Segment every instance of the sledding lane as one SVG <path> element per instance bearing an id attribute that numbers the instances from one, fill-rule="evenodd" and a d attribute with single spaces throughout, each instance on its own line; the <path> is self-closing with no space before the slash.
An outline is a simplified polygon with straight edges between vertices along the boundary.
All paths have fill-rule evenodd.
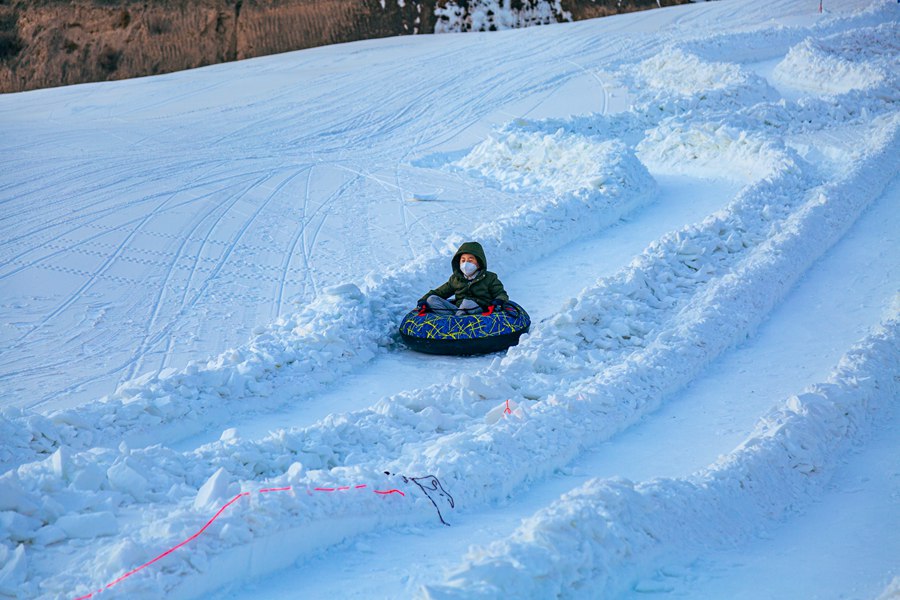
<path id="1" fill-rule="evenodd" d="M 728 203 L 738 188 L 737 183 L 673 176 L 659 176 L 657 198 L 644 208 L 596 235 L 568 245 L 519 269 L 504 272 L 502 265 L 495 267 L 512 299 L 525 306 L 533 320 L 532 329 L 541 327 L 540 321 L 557 313 L 566 301 L 576 296 L 583 287 L 622 268 L 655 239 L 688 223 L 700 220 Z M 222 429 L 235 427 L 243 438 L 262 438 L 271 431 L 283 428 L 303 428 L 331 415 L 358 410 L 374 405 L 377 400 L 437 383 L 448 382 L 461 371 L 476 372 L 488 366 L 498 356 L 468 357 L 438 357 L 411 352 L 401 345 L 397 350 L 379 356 L 369 364 L 330 386 L 325 393 L 305 396 L 294 391 L 293 400 L 290 393 L 277 403 L 287 407 L 260 414 L 252 414 L 219 424 L 220 429 L 207 428 L 202 434 L 174 443 L 173 448 L 184 450 L 218 439 Z M 389 379 L 382 376 L 388 370 L 398 375 Z"/>
<path id="2" fill-rule="evenodd" d="M 615 439 L 600 450 L 601 455 L 615 453 L 624 462 L 647 463 L 646 477 L 662 474 L 674 474 L 664 470 L 670 456 L 680 466 L 677 475 L 712 462 L 724 442 L 725 448 L 746 436 L 756 418 L 774 401 L 799 391 L 805 382 L 822 381 L 841 353 L 861 337 L 865 330 L 878 322 L 881 310 L 897 290 L 897 256 L 886 256 L 883 243 L 890 247 L 896 242 L 896 194 L 888 190 L 848 233 L 846 238 L 823 257 L 761 330 L 759 342 L 722 356 L 708 372 L 695 379 L 690 390 L 672 400 L 675 412 L 682 408 L 691 422 L 680 421 L 684 432 L 672 426 L 670 406 L 646 419 L 652 425 L 638 427 L 620 436 L 625 439 L 634 431 L 651 430 L 642 442 L 655 438 L 656 445 L 648 444 L 659 460 L 654 462 L 627 445 L 620 449 Z M 445 561 L 446 546 L 435 547 L 431 540 L 417 534 L 378 536 L 378 548 L 385 542 L 406 548 L 412 543 L 408 556 L 423 566 L 419 580 L 397 564 L 408 565 L 411 561 L 387 552 L 360 560 L 360 553 L 370 554 L 376 537 L 368 537 L 356 542 L 346 554 L 347 563 L 332 553 L 298 574 L 297 579 L 308 579 L 310 572 L 325 575 L 317 580 L 329 582 L 332 564 L 343 577 L 349 572 L 354 579 L 366 580 L 392 570 L 395 578 L 390 581 L 376 579 L 374 587 L 361 592 L 359 596 L 376 595 L 384 588 L 412 590 L 417 584 L 430 583 L 434 573 Z M 489 526 L 504 517 L 495 511 L 460 536 L 459 552 L 480 535 L 485 545 L 499 533 Z M 816 301 L 833 290 L 833 282 L 842 280 L 849 270 L 858 274 L 858 288 L 845 297 L 837 295 L 834 303 Z M 752 393 L 759 390 L 764 404 L 745 402 L 744 412 L 734 416 L 734 406 L 722 401 L 732 396 L 735 389 Z M 694 388 L 710 387 L 715 390 L 711 397 L 716 401 L 712 423 L 708 419 L 708 405 L 684 400 L 681 396 L 691 394 Z M 776 376 L 777 382 L 761 388 L 746 376 L 748 371 Z M 720 432 L 715 417 L 745 422 L 732 423 L 723 441 L 715 439 Z M 773 369 L 769 362 L 778 360 L 779 352 L 790 354 L 795 360 Z M 665 589 L 666 582 L 641 581 L 641 590 Z M 528 503 L 527 496 L 539 492 L 540 485 L 515 498 L 515 506 Z M 872 565 L 868 575 L 878 578 L 886 566 L 883 562 Z M 671 447 L 702 450 L 688 459 L 684 453 L 672 453 Z M 805 347 L 828 349 L 823 352 L 803 353 Z M 785 334 L 805 333 L 801 339 L 785 339 Z M 722 364 L 737 371 L 723 377 Z M 334 592 L 327 585 L 316 593 Z M 854 316 L 849 319 L 839 319 L 846 311 Z M 795 370 L 802 370 L 803 376 L 795 379 Z M 614 469 L 609 474 L 618 475 L 623 471 Z M 277 589 L 267 588 L 264 592 L 277 593 Z M 585 469 L 580 458 L 577 468 Z M 520 515 L 513 515 L 511 526 Z"/>
<path id="3" fill-rule="evenodd" d="M 312 597 L 391 598 L 416 594 L 421 586 L 439 582 L 448 567 L 448 557 L 462 558 L 473 545 L 484 547 L 511 534 L 522 520 L 590 479 L 622 477 L 635 481 L 647 481 L 657 477 L 682 477 L 715 461 L 719 455 L 729 452 L 751 433 L 759 417 L 776 404 L 812 383 L 823 382 L 846 350 L 866 335 L 900 292 L 900 255 L 889 250 L 900 241 L 900 213 L 895 209 L 900 199 L 900 178 L 893 183 L 846 234 L 801 280 L 752 337 L 714 362 L 689 388 L 669 399 L 662 408 L 620 434 L 585 453 L 552 476 L 521 490 L 503 504 L 457 515 L 452 527 L 438 532 L 416 528 L 361 535 L 280 575 L 273 582 L 255 581 L 249 586 L 221 592 L 216 598 L 242 598 L 251 593 L 286 599 L 302 584 Z M 752 543 L 748 560 L 741 551 L 733 551 L 731 560 L 713 555 L 698 559 L 712 573 L 696 579 L 691 565 L 667 564 L 666 575 L 646 573 L 642 589 L 668 590 L 687 597 L 700 598 L 747 593 L 729 586 L 729 573 L 736 569 L 754 572 L 767 583 L 761 585 L 775 597 L 794 597 L 818 579 L 833 579 L 836 591 L 846 584 L 831 572 L 832 564 L 853 564 L 859 586 L 843 593 L 880 592 L 883 575 L 891 569 L 890 552 L 879 552 L 886 540 L 867 546 L 845 543 L 855 535 L 846 525 L 846 514 L 839 510 L 829 515 L 814 506 L 815 538 L 826 547 L 815 547 L 815 553 L 828 552 L 830 562 L 811 562 L 804 558 L 814 552 L 805 536 L 811 532 L 804 516 L 768 534 L 768 541 Z M 628 224 L 616 226 L 595 240 L 576 245 L 593 251 L 573 256 L 590 256 L 600 249 L 612 255 L 632 252 Z M 878 493 L 892 487 L 849 481 L 862 497 L 858 500 L 890 515 Z M 836 485 L 822 501 L 836 507 L 843 507 L 848 495 L 839 471 Z M 672 206 L 664 201 L 635 216 L 649 225 L 649 212 Z M 823 518 L 850 538 L 826 534 L 832 526 L 822 527 Z M 766 557 L 774 544 L 779 550 L 778 561 Z M 889 448 L 897 447 L 882 433 L 879 443 Z M 341 583 L 349 579 L 359 583 L 350 591 Z M 803 579 L 777 576 L 785 572 L 800 573 Z M 646 592 L 634 592 L 623 597 L 642 598 Z M 557 271 L 563 284 L 572 277 Z M 807 551 L 790 550 L 796 546 L 809 547 Z M 835 280 L 847 283 L 835 289 Z"/>
<path id="4" fill-rule="evenodd" d="M 890 187 L 832 250 L 809 270 L 788 298 L 774 311 L 753 337 L 713 363 L 705 374 L 664 405 L 658 412 L 638 426 L 605 443 L 594 459 L 582 465 L 592 476 L 607 477 L 622 476 L 638 482 L 658 477 L 681 477 L 714 462 L 719 455 L 729 452 L 746 438 L 760 416 L 776 402 L 800 391 L 807 386 L 825 380 L 844 352 L 876 324 L 900 291 L 900 253 L 890 251 L 900 240 L 900 211 L 895 210 L 900 199 L 900 178 Z M 835 290 L 834 281 L 845 282 Z"/>
<path id="5" fill-rule="evenodd" d="M 532 485 L 499 506 L 458 514 L 452 528 L 439 531 L 440 543 L 435 543 L 433 530 L 384 531 L 354 538 L 342 548 L 331 550 L 278 577 L 273 584 L 256 580 L 251 587 L 222 592 L 217 598 L 239 598 L 251 593 L 286 599 L 300 584 L 314 596 L 337 594 L 359 598 L 390 598 L 412 594 L 422 585 L 433 584 L 447 566 L 449 556 L 462 557 L 472 544 L 483 545 L 511 534 L 520 521 L 564 493 L 594 477 L 626 477 L 641 481 L 661 476 L 683 476 L 714 461 L 719 454 L 731 450 L 750 433 L 757 418 L 778 401 L 800 391 L 807 384 L 824 380 L 844 351 L 865 335 L 900 288 L 900 257 L 890 250 L 896 243 L 900 216 L 895 209 L 900 192 L 896 181 L 829 252 L 814 265 L 750 340 L 720 358 L 686 390 L 635 426 L 585 454 L 552 477 Z M 648 575 L 642 589 L 670 589 L 702 598 L 706 589 L 727 589 L 727 564 L 721 560 L 714 565 L 715 578 L 696 584 L 688 566 L 670 565 L 665 576 Z M 885 570 L 887 553 L 864 562 L 851 556 L 861 547 L 842 543 L 827 550 L 842 565 L 846 560 L 858 565 L 860 576 L 875 592 Z M 612 254 L 629 253 L 627 225 L 620 225 L 597 238 L 601 248 Z M 815 579 L 829 575 L 805 561 L 804 577 Z M 759 569 L 769 542 L 759 545 L 754 567 Z M 784 529 L 788 537 L 804 530 L 802 521 Z M 792 590 L 804 590 L 804 583 L 785 580 L 785 585 Z M 779 539 L 779 548 L 801 542 L 795 538 Z M 777 573 L 785 570 L 780 562 L 763 564 Z M 656 204 L 637 215 L 643 224 Z M 359 583 L 350 591 L 341 582 L 349 579 Z M 847 280 L 837 291 L 832 282 Z M 878 502 L 876 497 L 866 496 L 865 502 Z M 563 262 L 573 256 L 561 253 Z M 459 368 L 459 360 L 448 367 Z M 623 235 L 616 241 L 614 231 Z"/>

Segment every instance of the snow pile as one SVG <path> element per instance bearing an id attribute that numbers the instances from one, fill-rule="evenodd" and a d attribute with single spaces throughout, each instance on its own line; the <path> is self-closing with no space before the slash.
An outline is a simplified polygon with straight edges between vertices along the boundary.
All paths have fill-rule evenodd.
<path id="1" fill-rule="evenodd" d="M 390 479 L 355 469 L 309 472 L 298 462 L 286 466 L 277 486 L 292 486 L 301 476 L 308 485 L 262 496 L 260 486 L 251 481 L 242 481 L 225 467 L 211 469 L 190 454 L 182 455 L 157 446 L 138 451 L 99 449 L 72 455 L 63 448 L 43 462 L 27 465 L 0 477 L 4 531 L 9 532 L 8 543 L 17 544 L 21 555 L 8 576 L 23 584 L 11 594 L 15 597 L 64 597 L 87 593 L 193 535 L 216 514 L 223 514 L 215 534 L 205 536 L 184 553 L 182 566 L 152 575 L 149 580 L 132 579 L 118 587 L 128 593 L 158 594 L 159 577 L 170 578 L 208 571 L 209 557 L 259 538 L 260 523 L 289 522 L 298 544 L 311 537 L 321 543 L 324 537 L 333 544 L 362 523 L 371 528 L 371 519 L 360 517 L 354 524 L 352 516 L 381 513 L 383 524 L 414 518 L 425 521 L 436 518 L 429 501 L 425 496 L 413 497 L 415 486 L 398 478 Z M 84 545 L 83 540 L 93 540 L 91 550 L 78 559 L 93 564 L 87 585 L 73 581 L 82 578 L 60 567 L 68 553 Z M 316 523 L 335 514 L 343 514 L 352 522 L 339 526 L 332 525 L 330 536 L 323 536 Z M 279 558 L 284 547 L 281 542 L 273 556 L 266 556 L 263 548 L 256 550 L 267 568 L 289 565 Z M 250 499 L 224 513 L 220 510 L 240 493 Z M 371 492 L 399 488 L 407 495 L 389 498 Z M 236 452 L 230 462 L 241 466 L 248 458 Z M 141 522 L 156 523 L 145 530 Z M 116 536 L 106 544 L 103 537 Z"/>
<path id="2" fill-rule="evenodd" d="M 213 412 L 225 417 L 228 413 L 227 407 L 250 399 L 257 404 L 263 403 L 277 385 L 284 385 L 285 378 L 300 379 L 307 393 L 345 373 L 352 365 L 369 360 L 374 355 L 375 339 L 367 328 L 373 318 L 365 298 L 356 286 L 340 286 L 328 291 L 302 312 L 266 328 L 261 328 L 247 345 L 227 351 L 204 364 L 192 362 L 182 371 L 168 371 L 157 377 L 142 377 L 122 385 L 112 397 L 80 407 L 57 411 L 43 418 L 27 411 L 5 408 L 0 413 L 0 432 L 19 432 L 9 437 L 16 445 L 4 447 L 0 460 L 7 468 L 51 451 L 61 445 L 77 448 L 116 443 L 128 435 L 133 441 L 165 424 L 173 427 L 175 436 L 199 432 L 209 421 L 203 416 Z"/>
<path id="3" fill-rule="evenodd" d="M 900 74 L 893 64 L 896 54 L 897 22 L 891 22 L 815 38 L 808 38 L 791 48 L 789 55 L 776 67 L 786 88 L 808 82 L 808 89 L 824 95 L 806 96 L 796 100 L 780 99 L 768 83 L 761 84 L 742 67 L 734 64 L 706 63 L 680 49 L 684 44 L 670 47 L 666 57 L 662 54 L 640 64 L 635 71 L 623 68 L 618 76 L 637 85 L 647 81 L 651 89 L 640 92 L 629 114 L 616 117 L 616 123 L 601 125 L 622 132 L 624 122 L 633 129 L 642 122 L 647 134 L 636 147 L 639 158 L 653 169 L 665 173 L 686 173 L 707 177 L 723 177 L 744 181 L 771 176 L 765 169 L 782 167 L 778 154 L 782 150 L 770 141 L 775 136 L 800 136 L 842 124 L 864 126 L 877 116 L 892 114 L 900 97 Z M 820 146 L 814 149 L 796 140 L 782 138 L 805 157 L 836 172 L 846 170 L 846 151 Z M 834 60 L 849 66 L 836 77 L 831 73 Z M 808 79 L 806 74 L 816 72 L 822 64 L 820 76 Z M 858 77 L 859 72 L 870 74 L 868 78 Z"/>
<path id="4" fill-rule="evenodd" d="M 641 91 L 633 109 L 653 119 L 713 106 L 719 110 L 734 110 L 777 99 L 778 94 L 764 79 L 735 63 L 709 62 L 674 45 L 666 48 L 653 57 L 642 62 L 631 72 L 623 74 L 633 81 L 633 88 Z"/>
<path id="5" fill-rule="evenodd" d="M 597 175 L 622 143 L 634 149 L 641 162 L 663 173 L 681 173 L 749 182 L 766 177 L 781 169 L 783 149 L 760 130 L 758 111 L 772 111 L 779 94 L 763 79 L 737 64 L 705 61 L 672 44 L 650 59 L 623 67 L 614 76 L 638 91 L 633 107 L 623 113 L 534 121 L 519 119 L 507 124 L 452 165 L 482 176 L 507 190 L 520 190 L 549 185 L 555 193 L 588 193 L 604 183 Z M 782 108 L 770 118 L 779 126 L 806 118 Z"/>
<path id="6" fill-rule="evenodd" d="M 728 32 L 669 45 L 664 52 L 641 63 L 636 72 L 626 66 L 616 75 L 640 91 L 632 109 L 635 119 L 642 120 L 647 129 L 659 125 L 662 118 L 690 112 L 702 112 L 708 120 L 722 126 L 762 133 L 769 130 L 780 135 L 819 131 L 839 124 L 866 123 L 872 116 L 892 112 L 900 94 L 900 73 L 896 70 L 898 16 L 895 3 L 884 0 L 851 17 L 828 17 L 812 27 L 778 27 L 749 32 Z M 807 94 L 798 100 L 783 99 L 768 83 L 740 64 L 715 62 L 727 47 L 729 57 L 735 61 L 757 62 L 787 53 L 775 68 L 775 77 L 779 85 L 789 89 L 801 89 Z M 683 95 L 665 92 L 669 88 L 682 91 Z M 670 129 L 674 126 L 663 121 L 662 125 Z M 685 127 L 680 121 L 675 127 Z"/>
<path id="7" fill-rule="evenodd" d="M 494 180 L 507 190 L 519 190 L 532 187 L 546 187 L 558 195 L 569 193 L 583 196 L 592 193 L 604 193 L 607 185 L 608 164 L 615 162 L 626 153 L 621 143 L 612 140 L 604 142 L 561 129 L 549 134 L 519 129 L 514 125 L 508 125 L 471 150 L 467 155 L 456 162 L 453 166 L 471 170 L 487 178 Z"/>
<path id="8" fill-rule="evenodd" d="M 816 22 L 808 26 L 772 26 L 764 25 L 739 31 L 729 30 L 711 35 L 702 35 L 680 42 L 679 47 L 709 60 L 718 60 L 725 52 L 731 61 L 738 63 L 758 62 L 781 57 L 793 46 L 799 44 L 808 37 L 822 38 L 838 33 L 858 28 L 871 27 L 897 20 L 896 2 L 892 0 L 874 0 L 867 7 L 852 14 L 836 14 L 826 13 Z"/>
<path id="9" fill-rule="evenodd" d="M 656 171 L 667 173 L 686 173 L 698 176 L 731 178 L 747 182 L 773 175 L 785 167 L 785 152 L 764 135 L 750 133 L 717 122 L 687 123 L 670 118 L 661 125 L 648 131 L 646 138 L 636 147 L 641 160 Z"/>
<path id="10" fill-rule="evenodd" d="M 517 7 L 513 8 L 511 0 L 470 0 L 459 3 L 452 0 L 434 8 L 435 19 L 435 33 L 451 33 L 471 31 L 492 31 L 542 25 L 563 21 L 572 21 L 572 15 L 563 9 L 561 0 L 527 0 L 516 2 Z"/>
<path id="11" fill-rule="evenodd" d="M 765 89 L 766 85 L 760 85 L 761 79 L 752 75 L 734 63 L 704 61 L 676 46 L 671 46 L 662 50 L 655 56 L 640 63 L 635 72 L 649 88 L 680 96 L 699 96 L 707 93 L 729 89 Z"/>
<path id="12" fill-rule="evenodd" d="M 0 467 L 4 472 L 8 469 L 27 460 L 32 460 L 35 456 L 52 454 L 62 441 L 57 426 L 49 419 L 39 414 L 11 407 L 2 407 L 0 411 L 0 439 L 4 439 L 4 444 L 0 448 Z"/>
<path id="13" fill-rule="evenodd" d="M 836 94 L 845 93 L 855 89 L 871 89 L 897 76 L 896 60 L 900 52 L 900 24 L 893 22 L 870 28 L 860 28 L 823 38 L 809 38 L 793 48 L 778 65 L 773 74 L 777 81 L 789 86 Z"/>
<path id="14" fill-rule="evenodd" d="M 25 544 L 18 544 L 14 550 L 10 550 L 4 545 L 0 545 L 0 562 L 3 566 L 0 569 L 0 594 L 7 596 L 15 596 L 25 585 L 27 574 L 27 564 L 25 554 Z"/>
<path id="15" fill-rule="evenodd" d="M 660 567 L 684 564 L 703 549 L 728 547 L 757 535 L 772 523 L 810 503 L 826 483 L 839 457 L 864 437 L 871 423 L 892 413 L 900 388 L 900 313 L 895 309 L 882 328 L 847 353 L 827 383 L 815 386 L 781 404 L 761 419 L 755 431 L 741 446 L 705 470 L 685 479 L 660 479 L 638 484 L 625 480 L 591 480 L 524 522 L 510 538 L 470 552 L 465 564 L 448 578 L 446 584 L 428 589 L 429 598 L 474 597 L 552 597 L 588 589 L 592 595 L 617 595 L 630 589 L 651 591 L 636 580 Z"/>
<path id="16" fill-rule="evenodd" d="M 521 130 L 515 125 L 509 125 L 477 147 L 452 167 L 468 164 L 492 181 L 547 191 L 540 194 L 541 200 L 525 204 L 508 215 L 504 215 L 473 230 L 472 237 L 481 240 L 492 256 L 499 256 L 508 269 L 539 257 L 551 254 L 554 250 L 589 233 L 604 229 L 653 200 L 657 189 L 656 182 L 632 149 L 619 142 L 603 142 L 561 129 L 551 136 Z M 540 141 L 536 147 L 518 146 L 523 137 Z M 487 149 L 495 145 L 506 150 L 493 157 Z M 553 241 L 548 244 L 548 234 Z"/>

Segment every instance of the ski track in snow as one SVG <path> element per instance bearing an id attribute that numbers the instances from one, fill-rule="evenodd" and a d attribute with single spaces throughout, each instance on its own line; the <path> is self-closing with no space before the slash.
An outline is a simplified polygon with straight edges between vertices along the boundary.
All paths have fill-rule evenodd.
<path id="1" fill-rule="evenodd" d="M 286 238 L 311 271 L 327 223 L 344 222 L 347 194 L 380 188 L 405 234 L 411 233 L 401 173 L 437 168 L 456 192 L 484 185 L 499 198 L 477 213 L 478 228 L 448 219 L 414 262 L 385 276 L 369 272 L 362 287 L 313 274 L 303 310 L 254 329 L 251 342 L 182 369 L 159 370 L 126 382 L 105 400 L 57 410 L 3 408 L 0 493 L 8 541 L 1 546 L 0 594 L 49 597 L 90 593 L 194 531 L 230 497 L 264 487 L 397 486 L 405 499 L 352 495 L 285 494 L 253 501 L 253 510 L 225 515 L 223 528 L 118 585 L 123 595 L 197 597 L 229 583 L 267 574 L 334 544 L 385 528 L 436 527 L 435 507 L 452 523 L 537 488 L 595 447 L 646 420 L 756 331 L 792 288 L 896 178 L 900 145 L 896 51 L 897 15 L 890 3 L 876 2 L 865 12 L 826 19 L 811 27 L 771 27 L 675 42 L 661 55 L 645 37 L 611 36 L 594 48 L 599 54 L 631 43 L 628 62 L 591 62 L 579 36 L 559 37 L 566 45 L 536 58 L 574 55 L 571 73 L 599 80 L 586 64 L 602 65 L 606 81 L 640 91 L 626 113 L 510 120 L 490 133 L 460 129 L 490 107 L 546 94 L 556 79 L 525 83 L 513 64 L 475 106 L 458 104 L 443 122 L 434 118 L 427 89 L 409 99 L 402 88 L 386 91 L 381 105 L 403 109 L 366 118 L 361 111 L 294 140 L 280 140 L 282 151 L 316 143 L 328 161 L 248 173 L 224 210 L 204 213 L 178 241 L 127 367 L 134 371 L 160 343 L 172 349 L 171 327 L 194 309 L 253 242 L 239 243 L 268 218 L 264 211 L 295 178 L 303 184 L 302 226 Z M 897 391 L 897 300 L 877 330 L 854 345 L 826 381 L 786 400 L 780 398 L 738 449 L 697 473 L 639 483 L 616 479 L 591 480 L 535 514 L 506 539 L 473 551 L 444 583 L 411 578 L 430 597 L 581 595 L 584 590 L 652 591 L 654 568 L 697 555 L 728 527 L 730 543 L 742 544 L 773 515 L 789 515 L 818 495 L 851 438 L 864 439 L 875 409 L 889 412 Z M 649 239 L 600 265 L 584 290 L 555 289 L 558 305 L 536 297 L 533 332 L 504 356 L 463 362 L 459 359 L 428 359 L 440 384 L 400 386 L 388 395 L 341 402 L 347 413 L 330 410 L 342 376 L 361 378 L 402 356 L 394 351 L 396 319 L 421 292 L 446 276 L 446 256 L 468 236 L 484 240 L 493 271 L 521 273 L 504 279 L 508 287 L 548 269 L 559 254 L 577 262 L 660 211 L 677 187 L 667 176 L 733 180 L 706 186 L 727 195 L 642 229 Z M 405 135 L 420 122 L 439 128 L 434 139 L 470 139 L 466 152 L 419 152 L 409 167 L 362 168 L 341 156 L 345 148 Z M 157 196 L 151 213 L 116 226 L 123 234 L 83 283 L 8 344 L 17 351 L 67 310 L 132 247 L 148 222 L 179 205 L 180 188 Z M 842 66 L 841 79 L 820 94 L 780 101 L 794 73 Z M 174 310 L 161 307 L 181 256 L 193 260 Z M 403 475 L 437 475 L 456 501 L 426 496 Z M 276 311 L 283 305 L 290 262 L 280 256 L 271 266 Z M 249 125 L 203 134 L 220 143 L 245 143 L 260 131 Z M 48 246 L 46 240 L 5 263 L 0 282 L 30 267 L 21 257 Z M 281 410 L 295 427 L 262 435 L 273 421 L 268 411 Z M 755 73 L 753 65 L 780 56 L 772 83 Z M 411 151 L 373 147 L 374 164 L 396 152 L 409 162 Z M 673 25 L 691 29 L 702 7 L 691 7 Z M 668 524 L 655 517 L 659 501 L 681 516 Z M 702 523 L 708 514 L 732 506 L 737 517 Z M 282 127 L 276 108 L 255 126 Z M 211 443 L 198 432 L 236 426 Z M 601 540 L 588 559 L 571 548 L 594 541 Z M 234 210 L 252 190 L 262 194 L 233 218 Z M 200 260 L 213 262 L 192 287 Z M 195 237 L 201 249 L 190 255 L 181 251 Z M 725 47 L 735 63 L 711 58 Z M 29 176 L 2 189 L 28 188 Z M 179 450 L 148 444 L 181 441 Z M 352 77 L 336 83 L 352 95 Z M 264 190 L 277 172 L 291 174 Z M 66 255 L 60 248 L 34 262 Z M 399 253 L 417 252 L 407 238 Z M 601 80 L 604 108 L 612 96 Z M 25 374 L 18 365 L 3 381 Z M 734 487 L 753 479 L 750 493 Z M 326 198 L 310 212 L 312 198 Z M 656 191 L 651 174 L 665 183 Z M 215 242 L 217 255 L 203 254 Z"/>

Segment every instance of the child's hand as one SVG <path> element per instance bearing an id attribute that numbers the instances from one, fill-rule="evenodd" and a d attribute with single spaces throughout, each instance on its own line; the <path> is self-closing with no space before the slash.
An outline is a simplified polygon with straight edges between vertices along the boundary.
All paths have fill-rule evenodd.
<path id="1" fill-rule="evenodd" d="M 495 310 L 502 310 L 505 305 L 505 302 L 501 299 L 498 298 L 493 300 L 492 305 L 493 305 Z"/>

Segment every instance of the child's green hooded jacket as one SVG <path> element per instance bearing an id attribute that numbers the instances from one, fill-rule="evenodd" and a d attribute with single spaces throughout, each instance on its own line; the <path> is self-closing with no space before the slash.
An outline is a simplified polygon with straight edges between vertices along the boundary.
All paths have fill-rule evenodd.
<path id="1" fill-rule="evenodd" d="M 422 304 L 432 293 L 446 300 L 455 295 L 453 302 L 458 306 L 464 299 L 469 298 L 478 303 L 481 307 L 486 308 L 495 300 L 507 301 L 509 298 L 501 282 L 496 274 L 487 270 L 487 261 L 481 244 L 477 242 L 465 242 L 459 248 L 453 257 L 451 263 L 453 272 L 448 281 L 444 284 L 426 293 L 418 302 Z M 459 266 L 460 256 L 466 253 L 471 254 L 477 258 L 480 269 L 472 280 L 468 280 L 461 271 Z"/>

